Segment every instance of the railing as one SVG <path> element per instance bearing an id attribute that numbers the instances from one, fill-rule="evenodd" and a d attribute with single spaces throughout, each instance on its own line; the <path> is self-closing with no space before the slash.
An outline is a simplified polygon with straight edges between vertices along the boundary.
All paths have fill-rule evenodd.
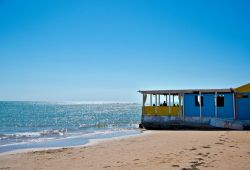
<path id="1" fill-rule="evenodd" d="M 153 116 L 179 116 L 181 112 L 181 107 L 177 106 L 144 106 L 143 109 L 143 113 L 144 115 Z"/>

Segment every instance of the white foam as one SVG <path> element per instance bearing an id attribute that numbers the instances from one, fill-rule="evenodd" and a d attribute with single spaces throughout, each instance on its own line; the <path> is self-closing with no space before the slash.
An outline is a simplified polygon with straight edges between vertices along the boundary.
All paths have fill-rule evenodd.
<path id="1" fill-rule="evenodd" d="M 52 150 L 66 148 L 79 148 L 93 146 L 98 144 L 102 142 L 116 140 L 124 139 L 134 137 L 141 135 L 147 135 L 152 133 L 150 131 L 146 131 L 142 133 L 128 135 L 122 136 L 118 136 L 110 138 L 91 139 L 90 138 L 89 142 L 83 145 L 74 146 L 60 147 L 55 147 L 39 148 L 34 148 L 22 149 L 0 153 L 0 156 L 5 155 L 21 153 L 25 153 L 29 152 L 40 151 Z"/>

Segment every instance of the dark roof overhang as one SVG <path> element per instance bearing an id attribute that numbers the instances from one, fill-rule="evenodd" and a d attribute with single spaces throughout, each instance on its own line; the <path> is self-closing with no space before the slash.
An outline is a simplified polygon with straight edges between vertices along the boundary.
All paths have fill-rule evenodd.
<path id="1" fill-rule="evenodd" d="M 139 93 L 144 94 L 155 94 L 160 95 L 177 94 L 186 94 L 190 93 L 188 94 L 197 93 L 233 93 L 234 91 L 234 89 L 230 88 L 228 89 L 192 89 L 176 90 L 142 90 L 138 91 Z"/>

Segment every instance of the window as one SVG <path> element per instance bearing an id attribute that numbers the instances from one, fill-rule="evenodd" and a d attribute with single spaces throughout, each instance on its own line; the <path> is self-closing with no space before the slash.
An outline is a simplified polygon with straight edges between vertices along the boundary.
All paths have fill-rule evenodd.
<path id="1" fill-rule="evenodd" d="M 203 96 L 197 95 L 195 97 L 195 106 L 200 106 L 200 103 L 202 107 L 203 105 Z"/>
<path id="2" fill-rule="evenodd" d="M 248 95 L 244 94 L 237 94 L 234 96 L 238 99 L 244 98 L 248 98 Z"/>
<path id="3" fill-rule="evenodd" d="M 248 95 L 243 94 L 242 97 L 243 98 L 248 98 Z"/>
<path id="4" fill-rule="evenodd" d="M 217 107 L 224 107 L 224 95 L 218 95 L 217 98 Z"/>

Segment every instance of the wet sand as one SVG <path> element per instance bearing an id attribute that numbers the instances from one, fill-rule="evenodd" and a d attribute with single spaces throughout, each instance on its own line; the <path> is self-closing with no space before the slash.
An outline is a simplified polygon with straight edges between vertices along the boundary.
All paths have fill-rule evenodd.
<path id="1" fill-rule="evenodd" d="M 147 131 L 142 135 L 125 138 L 103 141 L 92 145 L 79 148 L 68 148 L 43 151 L 36 151 L 25 153 L 21 153 L 5 155 L 0 155 L 0 170 L 11 169 L 27 170 L 32 169 L 51 169 L 55 170 L 64 169 L 119 169 L 180 169 L 185 170 L 190 169 L 194 170 L 201 169 L 250 169 L 250 131 Z"/>

